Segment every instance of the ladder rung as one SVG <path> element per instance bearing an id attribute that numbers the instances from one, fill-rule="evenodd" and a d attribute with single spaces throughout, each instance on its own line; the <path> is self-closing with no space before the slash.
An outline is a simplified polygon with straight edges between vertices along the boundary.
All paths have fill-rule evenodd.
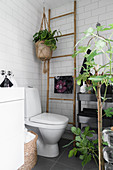
<path id="1" fill-rule="evenodd" d="M 49 79 L 53 79 L 55 77 L 49 77 Z"/>
<path id="2" fill-rule="evenodd" d="M 75 124 L 72 122 L 68 122 L 68 124 L 73 124 L 71 125 Z"/>
<path id="3" fill-rule="evenodd" d="M 73 99 L 69 99 L 57 98 L 49 98 L 49 100 L 60 100 L 69 101 L 73 101 Z"/>
<path id="4" fill-rule="evenodd" d="M 64 57 L 68 57 L 72 56 L 72 54 L 69 54 L 65 55 L 57 56 L 50 58 L 52 59 Z"/>
<path id="5" fill-rule="evenodd" d="M 69 34 L 64 34 L 56 36 L 55 37 L 55 38 L 67 36 L 74 35 L 74 33 L 67 33 Z"/>
<path id="6" fill-rule="evenodd" d="M 55 19 L 66 16 L 72 14 L 74 14 L 74 12 L 69 12 L 71 13 L 67 13 L 62 15 L 60 15 L 49 19 L 51 20 Z"/>
<path id="7" fill-rule="evenodd" d="M 49 79 L 52 79 L 56 77 L 57 76 L 53 77 L 49 77 Z M 73 76 L 72 76 L 73 78 L 75 77 Z"/>

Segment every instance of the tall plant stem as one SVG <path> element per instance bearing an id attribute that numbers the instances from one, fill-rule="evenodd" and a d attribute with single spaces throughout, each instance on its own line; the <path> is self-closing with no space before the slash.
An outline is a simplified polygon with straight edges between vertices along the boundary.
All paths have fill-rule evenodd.
<path id="1" fill-rule="evenodd" d="M 102 170 L 100 169 L 104 170 L 104 163 L 103 162 L 105 161 L 103 161 L 102 146 L 102 108 L 101 97 L 100 90 L 101 86 L 99 82 L 98 81 L 97 90 L 97 94 L 98 108 L 98 141 L 99 155 L 99 170 Z"/>
<path id="2" fill-rule="evenodd" d="M 110 76 L 112 72 L 112 54 L 110 52 Z M 109 41 L 110 51 L 112 50 L 112 46 L 111 45 Z"/>

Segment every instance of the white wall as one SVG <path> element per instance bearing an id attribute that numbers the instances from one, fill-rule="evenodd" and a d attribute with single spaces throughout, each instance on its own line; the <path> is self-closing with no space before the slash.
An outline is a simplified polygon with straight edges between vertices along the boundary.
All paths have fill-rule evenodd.
<path id="1" fill-rule="evenodd" d="M 107 25 L 111 23 L 113 23 L 113 0 L 79 0 L 78 2 L 77 0 L 76 17 L 76 22 L 77 26 L 76 28 L 77 32 L 76 37 L 77 41 L 83 36 L 82 32 L 84 32 L 87 28 L 91 27 L 91 26 L 95 28 L 97 22 L 100 22 L 102 26 L 103 25 Z M 50 76 L 67 75 L 73 75 L 73 60 L 70 56 L 66 58 L 53 59 L 51 60 L 50 69 Z M 71 16 L 67 16 L 54 20 L 52 20 L 50 25 L 52 30 L 57 29 L 58 29 L 63 33 L 61 34 L 69 33 L 74 31 L 74 19 L 73 15 L 69 15 Z M 55 113 L 66 115 L 70 118 L 70 121 L 72 121 L 72 112 L 73 114 L 72 106 L 72 102 L 62 101 L 50 101 L 50 107 L 49 111 Z M 58 49 L 54 52 L 53 56 L 57 56 L 60 55 L 73 53 L 74 40 L 74 36 L 68 36 L 70 37 L 61 38 L 60 37 L 57 45 Z M 74 3 L 72 2 L 73 3 L 64 4 L 64 5 L 57 8 L 52 9 L 51 12 L 51 17 L 52 17 L 66 13 L 74 10 Z M 74 95 L 68 94 L 69 95 L 63 94 L 65 95 L 58 94 L 54 94 L 54 79 L 50 80 L 50 97 L 66 98 L 70 98 Z M 46 109 L 46 76 L 44 75 L 42 77 L 43 79 L 42 83 L 43 87 L 42 92 L 42 99 L 43 111 L 47 110 Z M 77 76 L 78 74 L 83 61 L 83 57 L 81 56 L 77 56 L 77 61 L 76 59 L 77 65 Z M 95 107 L 93 102 L 90 107 Z M 87 103 L 83 103 L 83 107 L 85 107 Z M 108 36 L 107 32 L 106 35 L 104 32 L 104 37 Z M 85 45 L 87 45 L 88 39 L 87 42 L 85 40 Z M 79 88 L 77 85 L 77 90 L 78 92 Z"/>
<path id="2" fill-rule="evenodd" d="M 40 25 L 41 15 L 40 11 L 38 10 L 39 6 L 38 5 L 36 9 L 28 0 L 0 0 L 0 70 L 3 69 L 8 70 L 12 70 L 19 86 L 35 86 L 40 88 L 41 86 L 41 65 L 39 60 L 37 60 L 35 53 L 34 45 L 32 41 L 33 34 L 38 30 Z M 32 1 L 35 2 L 36 0 Z"/>
<path id="3" fill-rule="evenodd" d="M 38 30 L 40 26 L 40 22 L 42 15 L 41 11 L 42 7 L 39 0 L 0 0 L 0 70 L 3 69 L 8 70 L 12 70 L 14 74 L 19 86 L 35 86 L 39 88 L 42 93 L 42 101 L 43 111 L 47 110 L 46 109 L 46 92 L 47 82 L 46 75 L 42 74 L 41 69 L 41 62 L 36 57 L 34 46 L 32 39 L 33 34 Z M 77 42 L 82 36 L 82 32 L 86 30 L 87 28 L 91 26 L 95 27 L 96 23 L 99 22 L 103 25 L 107 25 L 113 22 L 113 0 L 78 0 L 77 3 L 77 14 L 76 18 L 77 24 Z M 50 69 L 50 76 L 67 75 L 73 75 L 73 60 L 70 56 L 66 58 L 62 58 L 51 60 Z M 51 21 L 51 30 L 57 29 L 61 30 L 62 34 L 69 33 L 74 31 L 74 19 L 73 15 L 71 15 Z M 67 115 L 72 122 L 72 102 L 56 101 L 50 101 L 50 112 Z M 74 40 L 73 36 L 59 38 L 58 45 L 57 43 L 58 48 L 52 55 L 55 56 L 66 54 L 73 53 Z M 53 17 L 64 13 L 73 11 L 74 3 L 70 2 L 69 4 L 65 3 L 64 5 L 57 8 L 53 8 L 51 11 L 51 17 Z M 55 97 L 70 98 L 74 95 L 69 94 L 69 95 L 54 94 L 53 89 L 54 84 L 53 79 L 50 82 L 50 97 Z M 81 67 L 83 60 L 82 55 L 77 58 L 77 76 Z M 107 32 L 104 36 L 108 36 Z M 77 91 L 79 89 L 77 85 Z M 42 92 L 41 89 L 41 84 L 42 86 Z M 93 104 L 90 106 L 93 107 Z"/>

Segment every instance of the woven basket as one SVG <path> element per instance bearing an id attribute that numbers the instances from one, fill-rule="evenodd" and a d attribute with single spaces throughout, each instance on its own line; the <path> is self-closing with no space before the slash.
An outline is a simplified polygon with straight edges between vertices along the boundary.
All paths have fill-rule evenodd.
<path id="1" fill-rule="evenodd" d="M 24 165 L 23 165 L 17 170 L 30 170 L 36 165 L 37 161 L 37 147 L 36 142 L 38 138 L 38 135 L 32 131 L 28 131 L 34 134 L 35 136 L 35 138 L 29 142 L 24 144 Z"/>
<path id="2" fill-rule="evenodd" d="M 37 57 L 43 61 L 46 60 L 50 59 L 52 56 L 52 49 L 51 51 L 50 47 L 49 47 L 43 43 L 45 42 L 43 41 L 37 41 L 35 44 L 36 49 L 36 53 Z"/>

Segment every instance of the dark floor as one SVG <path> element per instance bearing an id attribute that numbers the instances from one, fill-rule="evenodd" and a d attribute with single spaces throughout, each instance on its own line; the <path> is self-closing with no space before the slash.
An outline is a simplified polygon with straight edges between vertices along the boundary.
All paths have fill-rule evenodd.
<path id="1" fill-rule="evenodd" d="M 68 158 L 69 149 L 70 151 L 72 148 L 72 146 L 66 147 L 68 148 L 64 148 L 62 147 L 70 142 L 70 141 L 66 139 L 61 139 L 59 143 L 59 145 L 60 153 L 58 157 L 54 158 L 48 158 L 40 156 L 38 156 L 38 160 L 36 166 L 31 170 L 82 170 L 81 161 L 78 157 L 76 157 Z M 93 160 L 85 166 L 84 170 L 98 170 L 98 168 Z"/>

